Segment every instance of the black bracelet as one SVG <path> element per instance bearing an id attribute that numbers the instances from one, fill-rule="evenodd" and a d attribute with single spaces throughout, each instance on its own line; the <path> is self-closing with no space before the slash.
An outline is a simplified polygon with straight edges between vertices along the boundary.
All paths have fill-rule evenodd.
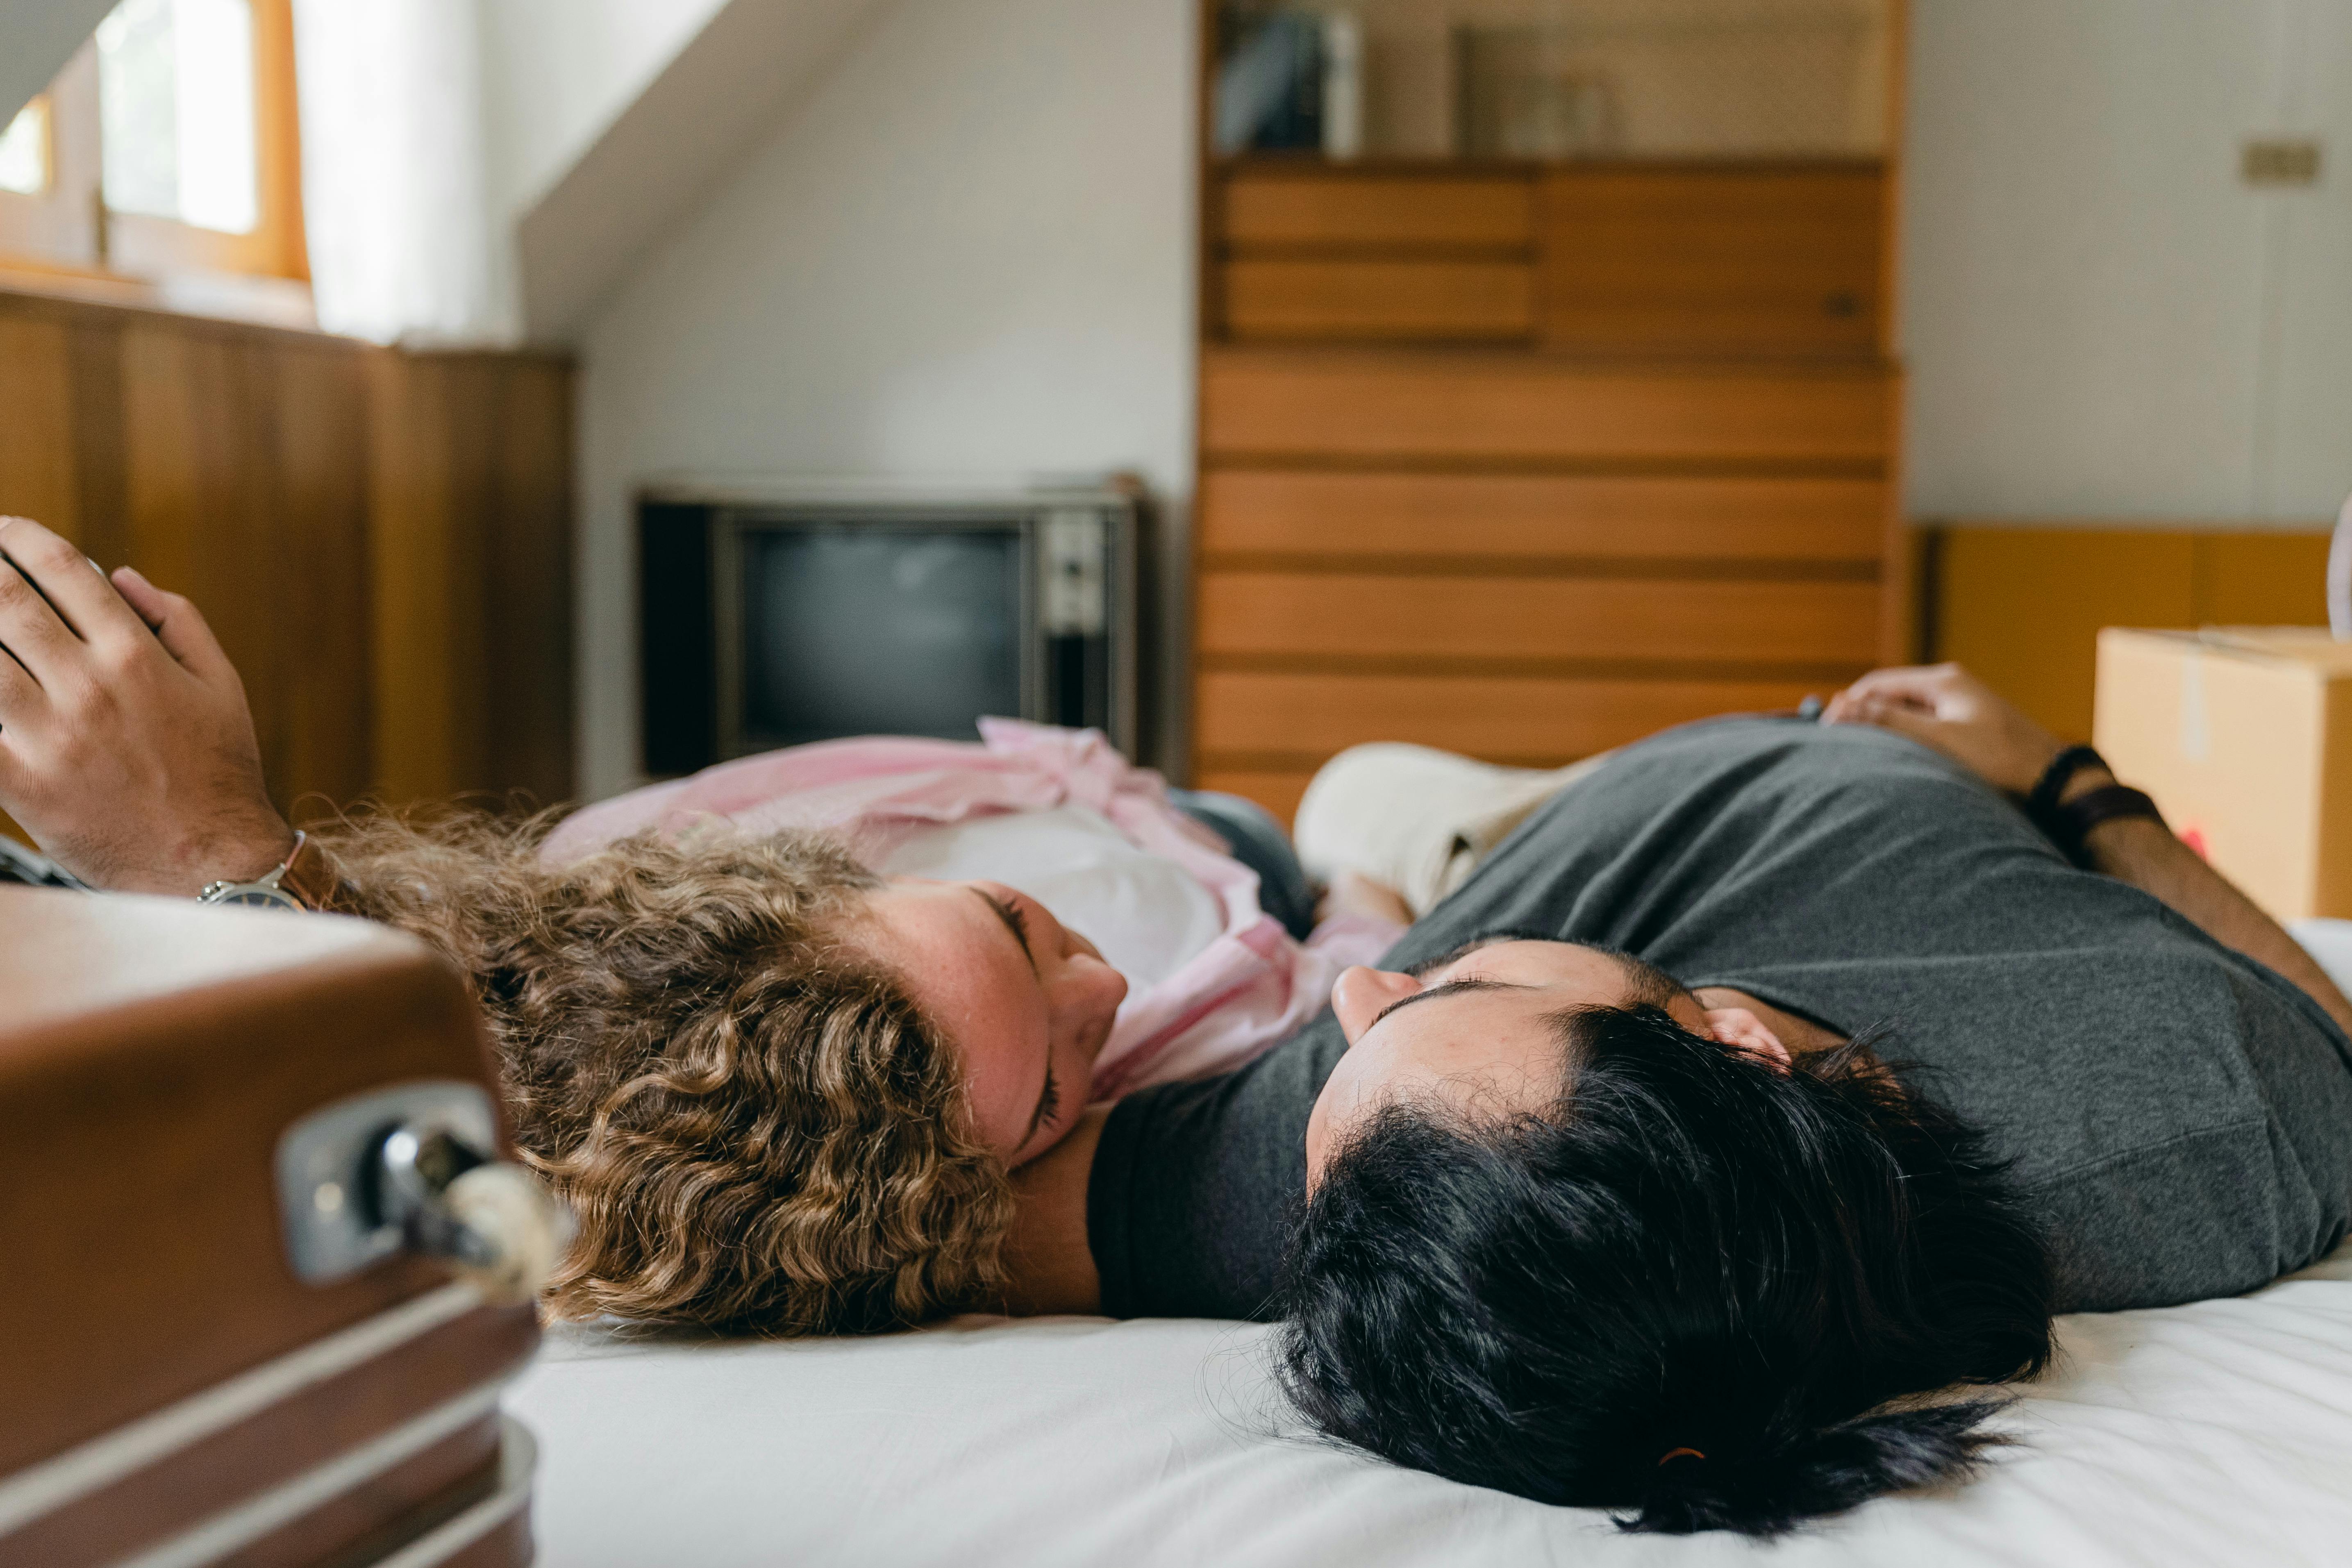
<path id="1" fill-rule="evenodd" d="M 2023 802 L 2025 813 L 2055 841 L 2051 827 L 2061 795 L 2078 772 L 2088 766 L 2107 767 L 2104 758 L 2090 745 L 2078 744 L 2063 749 L 2047 765 Z"/>
<path id="2" fill-rule="evenodd" d="M 2076 865 L 2089 869 L 2086 842 L 2088 833 L 2105 822 L 2126 817 L 2143 817 L 2154 820 L 2160 826 L 2168 826 L 2152 798 L 2141 790 L 2118 784 L 2098 787 L 2053 809 L 2051 837 L 2058 847 Z"/>

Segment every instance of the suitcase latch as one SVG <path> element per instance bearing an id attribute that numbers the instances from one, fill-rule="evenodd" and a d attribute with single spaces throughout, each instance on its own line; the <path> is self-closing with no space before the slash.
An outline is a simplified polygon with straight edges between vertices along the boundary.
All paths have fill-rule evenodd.
<path id="1" fill-rule="evenodd" d="M 277 1155 L 278 1191 L 289 1260 L 299 1279 L 319 1285 L 342 1279 L 394 1253 L 407 1252 L 446 1258 L 494 1301 L 528 1301 L 551 1274 L 571 1236 L 570 1216 L 527 1169 L 495 1158 L 498 1125 L 489 1095 L 480 1085 L 457 1080 L 429 1080 L 404 1084 L 334 1102 L 302 1117 L 281 1136 Z"/>

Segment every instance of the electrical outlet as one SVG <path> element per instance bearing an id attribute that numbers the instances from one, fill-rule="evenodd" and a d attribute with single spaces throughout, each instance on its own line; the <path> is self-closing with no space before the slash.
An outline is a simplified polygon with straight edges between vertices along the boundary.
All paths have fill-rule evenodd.
<path id="1" fill-rule="evenodd" d="M 2242 150 L 2242 176 L 2245 184 L 2256 186 L 2308 186 L 2317 183 L 2321 149 L 2317 141 L 2300 139 L 2264 139 L 2246 142 Z"/>

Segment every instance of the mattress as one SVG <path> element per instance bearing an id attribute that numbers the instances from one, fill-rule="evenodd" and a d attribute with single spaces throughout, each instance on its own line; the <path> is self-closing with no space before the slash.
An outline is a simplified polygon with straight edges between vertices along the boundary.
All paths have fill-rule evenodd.
<path id="1" fill-rule="evenodd" d="M 2062 1318 L 2058 1363 L 2019 1394 L 2000 1425 L 2016 1438 L 1973 1484 L 1884 1498 L 1770 1547 L 1724 1535 L 1675 1539 L 1621 1533 L 1602 1512 L 1554 1508 L 1391 1468 L 1315 1442 L 1285 1415 L 1266 1376 L 1267 1329 L 1217 1321 L 962 1318 L 920 1331 L 866 1341 L 710 1342 L 559 1327 L 509 1400 L 544 1449 L 535 1522 L 545 1568 L 719 1568 L 774 1564 L 1218 1564 L 1225 1568 L 1433 1563 L 1820 1565 L 2342 1564 L 2352 1562 L 2352 1245 L 2326 1262 L 2247 1296 L 2164 1310 Z"/>

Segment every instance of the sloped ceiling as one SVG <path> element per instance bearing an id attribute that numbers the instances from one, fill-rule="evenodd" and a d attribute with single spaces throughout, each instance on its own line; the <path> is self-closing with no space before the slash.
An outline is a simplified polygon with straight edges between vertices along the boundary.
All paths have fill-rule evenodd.
<path id="1" fill-rule="evenodd" d="M 656 241 L 688 217 L 716 184 L 834 64 L 865 22 L 898 0 L 729 0 L 566 172 L 520 217 L 517 236 L 526 331 L 534 342 L 572 342 L 599 300 L 631 272 Z"/>
<path id="2" fill-rule="evenodd" d="M 113 6 L 115 0 L 0 0 L 0 126 L 5 126 L 29 100 L 41 91 Z"/>

